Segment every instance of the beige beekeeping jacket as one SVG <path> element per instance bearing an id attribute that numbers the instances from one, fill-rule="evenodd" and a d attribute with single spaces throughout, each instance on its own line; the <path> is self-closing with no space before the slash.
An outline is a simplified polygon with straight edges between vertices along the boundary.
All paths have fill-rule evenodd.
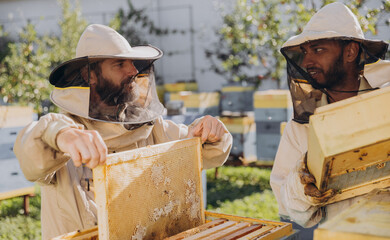
<path id="1" fill-rule="evenodd" d="M 278 148 L 270 178 L 270 183 L 278 203 L 279 209 L 279 214 L 292 220 L 305 227 L 310 227 L 318 223 L 322 220 L 326 220 L 332 217 L 358 200 L 358 197 L 342 201 L 320 208 L 313 203 L 308 196 L 304 195 L 304 190 L 299 178 L 298 171 L 298 167 L 302 161 L 308 149 L 308 124 L 300 124 L 294 121 L 289 121 L 286 126 Z M 349 9 L 341 3 L 337 2 L 325 6 L 314 15 L 306 26 L 301 34 L 292 37 L 284 43 L 283 47 L 297 46 L 305 42 L 315 40 L 327 38 L 336 38 L 343 37 L 353 39 L 364 44 L 369 40 L 364 39 L 364 36 L 357 19 Z M 390 81 L 390 63 L 385 60 L 379 60 L 378 62 L 364 65 L 364 77 L 361 78 L 359 90 L 368 89 L 372 87 L 379 87 Z M 317 104 L 318 107 L 327 104 L 325 94 Z"/>
<path id="2" fill-rule="evenodd" d="M 325 221 L 333 217 L 349 206 L 357 201 L 361 197 L 357 197 L 331 204 L 321 208 L 315 205 L 308 196 L 304 194 L 303 184 L 301 184 L 298 172 L 300 164 L 303 160 L 308 148 L 308 124 L 300 124 L 291 120 L 286 125 L 279 146 L 274 163 L 270 178 L 270 183 L 278 203 L 279 209 L 279 214 L 284 217 L 292 220 L 305 227 L 310 227 L 315 225 L 322 220 Z M 360 84 L 359 90 L 367 89 L 371 88 L 366 80 L 362 77 Z M 321 106 L 328 104 L 324 93 L 318 105 Z M 362 92 L 357 93 L 361 94 Z"/>
<path id="3" fill-rule="evenodd" d="M 90 120 L 71 115 L 57 114 L 51 113 L 30 124 L 19 133 L 14 146 L 14 151 L 19 161 L 25 177 L 30 181 L 39 183 L 41 187 L 41 211 L 42 239 L 47 239 L 80 229 L 90 228 L 97 224 L 97 209 L 94 201 L 93 182 L 85 179 L 92 179 L 92 170 L 86 167 L 75 167 L 69 157 L 57 149 L 56 142 L 57 133 L 63 128 L 72 127 L 81 129 L 96 130 L 101 134 L 108 148 L 109 153 L 123 151 L 160 143 L 186 138 L 188 131 L 187 126 L 158 118 L 153 125 L 146 125 L 134 130 L 127 130 L 123 125 Z M 232 137 L 230 133 L 225 133 L 221 142 L 210 144 L 204 144 L 202 153 L 204 168 L 210 168 L 222 165 L 228 157 L 232 143 Z"/>

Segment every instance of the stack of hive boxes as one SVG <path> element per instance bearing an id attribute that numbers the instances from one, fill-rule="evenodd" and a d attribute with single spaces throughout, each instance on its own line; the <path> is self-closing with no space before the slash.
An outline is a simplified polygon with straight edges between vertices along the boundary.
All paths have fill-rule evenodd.
<path id="1" fill-rule="evenodd" d="M 241 116 L 250 115 L 250 112 L 253 112 L 253 106 L 252 102 L 253 100 L 254 86 L 243 86 L 237 83 L 237 84 L 229 83 L 231 84 L 224 85 L 221 90 L 222 94 L 221 99 L 221 111 L 223 116 Z"/>
<path id="2" fill-rule="evenodd" d="M 165 83 L 162 85 L 156 85 L 157 92 L 159 99 L 161 103 L 166 104 L 165 99 L 166 98 L 165 95 L 171 93 L 175 93 L 183 91 L 196 91 L 198 90 L 198 86 L 196 82 L 195 81 L 191 81 L 189 82 L 183 82 L 169 83 Z"/>
<path id="3" fill-rule="evenodd" d="M 244 162 L 249 161 L 255 161 L 257 157 L 256 154 L 256 128 L 253 116 L 237 117 L 228 117 L 224 116 L 219 119 L 224 123 L 226 127 L 233 136 L 233 144 L 230 155 L 235 159 L 239 159 Z"/>
<path id="4" fill-rule="evenodd" d="M 257 137 L 256 135 L 257 149 L 257 159 L 259 160 L 272 161 L 275 157 L 280 140 L 281 134 L 281 124 L 289 120 L 292 116 L 293 110 L 290 94 L 288 90 L 269 90 L 265 91 L 259 91 L 255 92 L 253 99 L 254 112 L 256 124 L 256 129 Z"/>
<path id="5" fill-rule="evenodd" d="M 189 81 L 187 82 L 183 82 L 169 83 L 165 83 L 164 86 L 165 91 L 170 92 L 190 91 L 196 91 L 198 90 L 198 86 L 196 82 L 194 81 Z"/>
<path id="6" fill-rule="evenodd" d="M 181 102 L 181 104 L 185 109 L 183 113 L 178 113 L 187 116 L 187 115 L 191 118 L 206 115 L 218 116 L 220 111 L 219 106 L 220 94 L 217 92 L 198 92 L 198 87 L 196 82 L 181 82 L 179 83 L 170 83 L 164 84 L 165 91 L 164 95 L 164 99 L 165 107 L 171 103 L 176 103 L 173 105 L 178 105 L 177 102 Z"/>
<path id="7" fill-rule="evenodd" d="M 165 93 L 165 102 L 176 101 L 182 101 L 186 110 L 186 113 L 195 113 L 201 115 L 206 115 L 219 116 L 219 102 L 220 96 L 218 92 L 203 92 L 183 91 L 178 92 L 169 92 Z"/>
<path id="8" fill-rule="evenodd" d="M 29 187 L 33 186 L 34 184 L 26 180 L 23 175 L 20 168 L 19 163 L 15 156 L 13 152 L 13 146 L 17 136 L 18 132 L 24 128 L 28 124 L 33 121 L 33 109 L 29 107 L 13 106 L 0 106 L 0 193 L 22 188 Z"/>
<path id="9" fill-rule="evenodd" d="M 221 120 L 233 136 L 233 145 L 230 157 L 231 160 L 249 161 L 256 160 L 256 147 L 255 140 L 256 134 L 253 113 L 253 106 L 252 102 L 253 100 L 254 86 L 248 86 L 241 83 L 228 83 L 223 86 L 221 90 Z"/>

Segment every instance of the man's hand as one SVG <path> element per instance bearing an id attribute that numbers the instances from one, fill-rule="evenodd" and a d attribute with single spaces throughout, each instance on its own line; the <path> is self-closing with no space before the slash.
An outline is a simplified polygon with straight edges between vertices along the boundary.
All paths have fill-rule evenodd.
<path id="1" fill-rule="evenodd" d="M 335 195 L 336 191 L 334 189 L 330 189 L 323 193 L 316 187 L 315 183 L 316 181 L 314 177 L 309 171 L 307 167 L 307 152 L 304 159 L 304 160 L 301 164 L 300 168 L 299 169 L 299 175 L 301 183 L 304 185 L 304 194 L 311 197 L 313 202 L 317 204 L 321 204 L 326 202 L 328 200 Z"/>
<path id="2" fill-rule="evenodd" d="M 220 141 L 226 131 L 222 123 L 215 118 L 209 115 L 205 115 L 199 122 L 199 123 L 190 129 L 189 130 L 187 137 L 201 137 L 202 144 L 206 142 L 206 141 L 212 143 Z"/>
<path id="3" fill-rule="evenodd" d="M 57 145 L 62 152 L 69 154 L 75 166 L 78 167 L 84 163 L 88 168 L 93 168 L 100 164 L 102 165 L 105 163 L 108 150 L 106 145 L 102 138 L 98 132 L 93 130 L 82 130 L 74 128 L 67 128 L 60 131 L 57 136 Z"/>

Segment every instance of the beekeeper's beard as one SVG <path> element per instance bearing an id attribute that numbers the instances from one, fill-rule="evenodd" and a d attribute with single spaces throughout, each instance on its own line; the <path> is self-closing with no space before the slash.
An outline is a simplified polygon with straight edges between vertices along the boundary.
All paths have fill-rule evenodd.
<path id="1" fill-rule="evenodd" d="M 342 80 L 343 80 L 346 75 L 346 73 L 343 62 L 343 54 L 342 51 L 338 58 L 324 75 L 326 82 L 321 84 L 317 82 L 320 87 L 323 88 L 331 90 L 338 86 L 342 86 L 343 84 Z"/>
<path id="2" fill-rule="evenodd" d="M 96 91 L 99 95 L 102 101 L 109 106 L 115 106 L 126 103 L 130 105 L 135 105 L 136 101 L 134 100 L 138 99 L 139 95 L 138 85 L 134 81 L 134 77 L 129 77 L 123 80 L 120 86 L 113 84 L 109 79 L 105 78 L 100 74 L 98 77 L 98 82 L 96 86 Z"/>

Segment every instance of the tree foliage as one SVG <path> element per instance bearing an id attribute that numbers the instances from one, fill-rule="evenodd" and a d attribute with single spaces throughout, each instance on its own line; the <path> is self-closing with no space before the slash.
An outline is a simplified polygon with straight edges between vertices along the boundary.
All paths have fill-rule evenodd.
<path id="1" fill-rule="evenodd" d="M 255 0 L 235 0 L 235 4 L 233 10 L 226 12 L 221 12 L 223 23 L 222 27 L 217 30 L 218 41 L 214 44 L 212 48 L 206 50 L 206 56 L 211 62 L 211 69 L 217 73 L 226 77 L 228 81 L 245 81 L 252 82 L 259 85 L 263 79 L 275 79 L 280 85 L 280 80 L 285 70 L 285 60 L 279 51 L 284 42 L 290 37 L 301 32 L 314 13 L 327 4 L 335 1 L 331 0 Z M 362 0 L 346 0 L 345 3 L 357 16 L 364 32 L 370 31 L 375 35 L 377 32 L 377 26 L 378 20 L 390 11 L 390 0 L 375 3 L 378 7 L 370 9 L 366 8 L 368 1 Z"/>
<path id="2" fill-rule="evenodd" d="M 8 45 L 9 52 L 2 60 L 0 66 L 0 96 L 6 104 L 17 103 L 21 105 L 32 105 L 39 116 L 44 112 L 55 109 L 53 105 L 41 104 L 48 101 L 52 87 L 48 81 L 51 70 L 61 62 L 71 59 L 75 54 L 75 49 L 80 35 L 86 26 L 86 21 L 80 18 L 80 9 L 78 6 L 72 10 L 68 0 L 61 0 L 62 12 L 62 18 L 59 23 L 61 33 L 61 37 L 47 35 L 39 36 L 33 24 L 28 23 L 19 34 L 19 39 L 15 42 L 10 42 Z"/>
<path id="3" fill-rule="evenodd" d="M 0 24 L 0 65 L 2 61 L 9 53 L 9 50 L 8 45 L 11 41 L 11 40 L 8 35 L 8 33 L 4 31 L 2 26 Z"/>
<path id="4" fill-rule="evenodd" d="M 0 201 L 0 240 L 6 240 L 13 239 L 24 240 L 41 239 L 41 225 L 40 218 L 41 200 L 40 189 L 41 188 L 37 187 L 35 196 L 30 198 L 29 211 L 29 215 L 27 216 L 24 215 L 23 204 L 23 197 L 17 197 Z"/>

